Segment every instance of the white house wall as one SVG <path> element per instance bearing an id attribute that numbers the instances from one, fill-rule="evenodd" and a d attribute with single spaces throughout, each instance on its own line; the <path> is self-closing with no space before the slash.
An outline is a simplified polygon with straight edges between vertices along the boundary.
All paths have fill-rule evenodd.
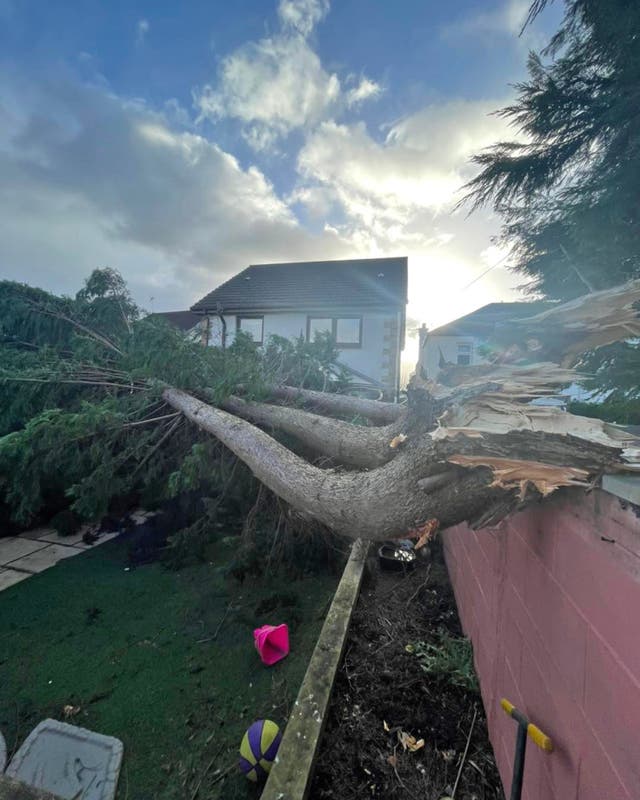
<path id="1" fill-rule="evenodd" d="M 425 345 L 420 350 L 419 362 L 423 376 L 429 379 L 436 379 L 440 369 L 440 361 L 442 356 L 447 363 L 457 364 L 458 350 L 458 344 L 471 344 L 471 365 L 486 363 L 485 359 L 479 354 L 478 349 L 484 341 L 476 337 L 464 336 L 431 336 L 427 332 Z"/>
<path id="2" fill-rule="evenodd" d="M 362 347 L 341 349 L 339 358 L 340 362 L 395 391 L 398 374 L 401 348 L 399 314 L 376 312 L 360 314 L 356 312 L 333 316 L 362 316 Z M 306 337 L 307 325 L 307 313 L 292 312 L 264 313 L 263 337 L 265 342 L 272 334 L 290 339 L 302 336 Z M 210 319 L 210 333 L 209 344 L 217 346 L 221 346 L 221 321 L 213 315 Z M 227 334 L 227 345 L 232 344 L 236 331 L 236 315 L 225 315 Z M 312 316 L 322 316 L 319 312 Z"/>

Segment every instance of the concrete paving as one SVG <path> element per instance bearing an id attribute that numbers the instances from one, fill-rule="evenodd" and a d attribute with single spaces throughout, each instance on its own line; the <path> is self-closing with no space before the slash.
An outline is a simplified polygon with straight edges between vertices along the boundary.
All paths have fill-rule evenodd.
<path id="1" fill-rule="evenodd" d="M 9 537 L 0 539 L 0 565 L 5 565 L 13 561 L 45 547 L 45 543 L 39 541 L 35 541 L 21 537 Z"/>
<path id="2" fill-rule="evenodd" d="M 32 573 L 22 572 L 16 570 L 0 567 L 0 592 L 9 587 L 31 576 Z"/>
<path id="3" fill-rule="evenodd" d="M 34 574 L 41 572 L 53 566 L 61 560 L 76 555 L 80 552 L 79 548 L 54 544 L 50 544 L 28 555 L 11 562 L 7 566 L 12 569 L 24 571 Z"/>
<path id="4" fill-rule="evenodd" d="M 54 529 L 38 528 L 14 537 L 0 538 L 0 592 L 29 577 L 53 566 L 62 560 L 79 554 L 91 547 L 102 544 L 114 538 L 118 533 L 102 534 L 93 545 L 87 545 L 81 539 L 89 527 L 84 526 L 78 533 L 67 537 L 61 537 Z"/>

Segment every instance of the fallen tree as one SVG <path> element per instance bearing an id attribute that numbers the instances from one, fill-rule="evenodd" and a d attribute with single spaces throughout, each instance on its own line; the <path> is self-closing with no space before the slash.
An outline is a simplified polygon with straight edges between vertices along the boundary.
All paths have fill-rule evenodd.
<path id="1" fill-rule="evenodd" d="M 93 406 L 106 394 L 120 408 L 129 402 L 129 411 L 118 418 L 118 442 L 126 429 L 127 442 L 144 430 L 148 438 L 136 459 L 148 466 L 168 447 L 177 430 L 188 440 L 188 430 L 212 436 L 248 466 L 257 479 L 299 513 L 348 538 L 384 539 L 405 536 L 420 537 L 465 520 L 475 527 L 494 524 L 510 512 L 564 487 L 593 488 L 604 472 L 629 472 L 640 469 L 640 453 L 632 436 L 614 425 L 569 414 L 554 406 L 530 404 L 579 378 L 571 367 L 580 351 L 640 333 L 637 309 L 640 298 L 640 280 L 615 289 L 594 293 L 499 330 L 497 340 L 502 342 L 491 363 L 448 371 L 439 385 L 413 378 L 404 407 L 272 382 L 273 374 L 260 373 L 255 349 L 243 375 L 228 374 L 230 360 L 192 343 L 181 343 L 181 368 L 150 358 L 136 324 L 121 325 L 118 333 L 76 327 L 86 355 L 87 340 L 91 345 L 91 365 L 59 352 L 44 374 L 42 365 L 4 371 L 4 384 L 28 381 L 59 385 L 63 381 L 91 387 Z M 46 313 L 59 322 L 63 315 L 49 306 Z M 42 307 L 30 303 L 29 314 L 44 314 Z M 126 469 L 126 458 L 112 473 L 121 476 Z M 63 318 L 74 320 L 68 308 Z M 94 428 L 86 436 L 98 437 Z"/>

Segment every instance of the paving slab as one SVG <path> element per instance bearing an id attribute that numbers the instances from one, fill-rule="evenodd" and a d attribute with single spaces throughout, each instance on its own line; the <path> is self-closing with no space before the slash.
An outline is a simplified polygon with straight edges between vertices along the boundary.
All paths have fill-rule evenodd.
<path id="1" fill-rule="evenodd" d="M 0 539 L 0 565 L 5 565 L 10 562 L 27 555 L 40 549 L 45 546 L 42 542 L 25 539 L 21 537 L 10 537 Z"/>
<path id="2" fill-rule="evenodd" d="M 60 544 L 66 546 L 74 546 L 85 550 L 88 546 L 82 541 L 82 537 L 89 528 L 89 526 L 83 526 L 78 533 L 67 536 L 61 536 L 58 532 L 53 529 L 42 528 L 27 532 L 21 536 L 53 544 Z"/>
<path id="3" fill-rule="evenodd" d="M 13 569 L 0 567 L 0 592 L 21 581 L 31 576 L 31 573 L 18 571 Z"/>
<path id="4" fill-rule="evenodd" d="M 8 567 L 21 570 L 25 570 L 32 573 L 39 573 L 53 566 L 61 560 L 79 554 L 80 552 L 79 548 L 54 544 L 50 544 L 40 549 L 14 561 L 7 565 Z"/>
<path id="5" fill-rule="evenodd" d="M 77 800 L 111 800 L 115 797 L 123 751 L 121 740 L 47 718 L 34 728 L 12 759 L 6 771 L 7 777 L 19 780 L 30 786 L 51 792 L 57 796 Z"/>

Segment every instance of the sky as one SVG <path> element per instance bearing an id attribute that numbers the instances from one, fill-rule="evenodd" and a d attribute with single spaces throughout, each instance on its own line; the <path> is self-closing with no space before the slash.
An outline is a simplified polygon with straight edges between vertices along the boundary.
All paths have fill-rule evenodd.
<path id="1" fill-rule="evenodd" d="M 470 215 L 456 208 L 461 186 L 475 174 L 469 157 L 497 140 L 518 135 L 492 112 L 514 99 L 514 83 L 524 78 L 527 50 L 541 48 L 558 25 L 562 4 L 555 2 L 519 37 L 529 0 L 456 0 L 446 3 L 423 0 L 190 0 L 186 3 L 175 0 L 0 0 L 0 278 L 23 281 L 59 293 L 74 294 L 94 267 L 111 266 L 123 273 L 138 304 L 150 311 L 183 309 L 250 263 L 406 255 L 409 259 L 409 317 L 432 328 L 489 302 L 516 299 L 522 279 L 508 271 L 508 254 L 493 243 L 501 222 L 489 209 Z"/>

